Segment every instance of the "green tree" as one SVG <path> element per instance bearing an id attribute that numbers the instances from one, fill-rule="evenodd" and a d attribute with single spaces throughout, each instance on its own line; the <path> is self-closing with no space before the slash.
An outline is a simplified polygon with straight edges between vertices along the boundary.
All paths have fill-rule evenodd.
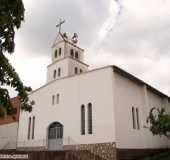
<path id="1" fill-rule="evenodd" d="M 164 108 L 159 109 L 157 108 L 152 108 L 150 111 L 147 121 L 148 124 L 149 122 L 149 128 L 153 135 L 156 135 L 165 136 L 170 139 L 170 114 L 166 113 Z"/>
<path id="2" fill-rule="evenodd" d="M 9 62 L 5 54 L 12 54 L 14 51 L 15 45 L 14 40 L 15 34 L 15 30 L 20 28 L 22 20 L 23 22 L 24 20 L 24 6 L 22 0 L 0 0 L 0 106 L 4 108 L 7 114 L 8 114 L 12 111 L 12 107 L 10 102 L 10 98 L 8 90 L 1 86 L 9 86 L 13 88 L 18 92 L 18 96 L 20 97 L 21 105 L 21 109 L 27 111 L 31 112 L 32 108 L 33 102 L 28 99 L 28 95 L 32 88 L 24 86 L 18 75 L 15 70 Z"/>

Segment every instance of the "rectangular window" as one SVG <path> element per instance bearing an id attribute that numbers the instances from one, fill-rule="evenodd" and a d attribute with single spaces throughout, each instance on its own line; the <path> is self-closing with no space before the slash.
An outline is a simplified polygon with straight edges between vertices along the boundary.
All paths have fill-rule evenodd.
<path id="1" fill-rule="evenodd" d="M 62 49 L 60 47 L 59 50 L 59 56 L 61 56 Z"/>
<path id="2" fill-rule="evenodd" d="M 92 104 L 90 102 L 88 105 L 88 133 L 91 134 L 92 134 Z"/>
<path id="3" fill-rule="evenodd" d="M 75 53 L 75 58 L 78 59 L 79 57 L 79 55 L 77 51 Z"/>
<path id="4" fill-rule="evenodd" d="M 136 125 L 135 116 L 135 109 L 136 108 L 132 107 L 132 117 L 133 125 L 133 129 L 136 129 Z"/>
<path id="5" fill-rule="evenodd" d="M 81 135 L 85 135 L 85 106 L 83 104 L 81 107 Z"/>
<path id="6" fill-rule="evenodd" d="M 59 104 L 60 98 L 60 94 L 57 94 L 56 97 L 56 103 Z"/>
<path id="7" fill-rule="evenodd" d="M 56 104 L 55 103 L 55 97 L 56 96 L 52 95 L 52 105 Z"/>
<path id="8" fill-rule="evenodd" d="M 58 55 L 57 51 L 58 52 L 56 48 L 55 53 L 55 58 L 57 58 L 57 53 Z"/>
<path id="9" fill-rule="evenodd" d="M 56 70 L 54 70 L 53 75 L 54 80 L 56 77 Z"/>
<path id="10" fill-rule="evenodd" d="M 58 68 L 58 77 L 62 76 L 61 75 L 61 68 Z"/>
<path id="11" fill-rule="evenodd" d="M 70 54 L 73 59 L 74 55 L 74 50 L 72 49 L 71 48 L 70 53 Z"/>
<path id="12" fill-rule="evenodd" d="M 34 135 L 35 125 L 35 116 L 33 116 L 32 131 L 32 139 L 34 139 Z"/>
<path id="13" fill-rule="evenodd" d="M 29 141 L 30 137 L 31 127 L 31 117 L 29 117 L 28 124 L 28 133 L 27 138 Z"/>
<path id="14" fill-rule="evenodd" d="M 139 112 L 138 108 L 136 108 L 136 112 L 137 124 L 137 129 L 140 129 L 139 116 Z"/>

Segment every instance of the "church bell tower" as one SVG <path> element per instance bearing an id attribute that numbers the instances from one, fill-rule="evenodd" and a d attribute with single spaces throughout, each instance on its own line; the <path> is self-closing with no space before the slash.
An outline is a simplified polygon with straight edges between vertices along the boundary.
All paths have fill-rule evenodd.
<path id="1" fill-rule="evenodd" d="M 66 33 L 61 33 L 61 24 L 65 23 L 63 22 L 65 21 L 60 21 L 60 23 L 56 26 L 59 27 L 59 31 L 57 36 L 52 46 L 52 62 L 51 64 L 47 66 L 47 83 L 56 79 L 60 79 L 61 78 L 70 76 L 80 74 L 87 71 L 88 69 L 88 65 L 84 63 L 84 50 L 77 46 L 77 37 L 78 37 L 76 33 L 75 32 L 73 36 L 70 40 L 67 36 Z"/>

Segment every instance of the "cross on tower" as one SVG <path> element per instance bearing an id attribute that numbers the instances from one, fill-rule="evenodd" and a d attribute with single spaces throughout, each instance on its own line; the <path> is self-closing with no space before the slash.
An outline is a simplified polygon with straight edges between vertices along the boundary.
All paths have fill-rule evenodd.
<path id="1" fill-rule="evenodd" d="M 60 19 L 58 25 L 57 23 L 56 27 L 59 28 L 59 34 L 61 30 L 61 25 L 66 22 L 65 21 L 65 20 Z"/>

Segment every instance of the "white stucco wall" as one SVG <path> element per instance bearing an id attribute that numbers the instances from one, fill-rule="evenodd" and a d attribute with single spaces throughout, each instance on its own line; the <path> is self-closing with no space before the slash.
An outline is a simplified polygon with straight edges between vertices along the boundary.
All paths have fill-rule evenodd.
<path id="1" fill-rule="evenodd" d="M 47 85 L 37 90 L 30 95 L 30 98 L 36 102 L 32 113 L 21 112 L 20 117 L 19 127 L 18 146 L 37 146 L 46 145 L 47 131 L 48 126 L 53 122 L 58 121 L 64 125 L 64 144 L 84 144 L 93 143 L 112 142 L 116 142 L 116 146 L 119 148 L 133 149 L 131 148 L 166 148 L 168 145 L 168 140 L 158 136 L 153 136 L 150 131 L 146 127 L 146 120 L 150 110 L 153 107 L 170 107 L 170 104 L 165 97 L 161 97 L 142 84 L 140 85 L 129 79 L 113 71 L 113 67 L 107 67 L 100 69 L 74 76 L 60 79 L 50 83 Z M 93 106 L 93 134 L 89 135 L 87 132 L 87 105 L 90 101 Z M 80 129 L 80 108 L 83 103 L 86 107 L 86 134 L 81 136 Z M 35 116 L 35 140 L 27 140 L 28 124 L 28 118 Z M 139 109 L 139 117 L 140 129 L 133 129 L 132 114 L 132 106 Z M 52 95 L 60 93 L 60 103 L 58 104 L 52 105 Z"/>
<path id="2" fill-rule="evenodd" d="M 0 126 L 0 149 L 15 149 L 16 147 L 17 142 L 16 142 L 17 140 L 18 122 L 14 122 L 16 123 L 12 123 L 1 125 Z"/>
<path id="3" fill-rule="evenodd" d="M 41 88 L 30 95 L 30 98 L 35 101 L 35 105 L 32 113 L 21 112 L 20 116 L 18 140 L 18 146 L 27 145 L 38 145 L 38 142 L 43 143 L 47 141 L 40 141 L 46 139 L 47 133 L 47 127 L 53 122 L 58 121 L 64 125 L 64 144 L 83 144 L 90 143 L 115 142 L 115 132 L 113 123 L 114 119 L 113 100 L 113 90 L 112 81 L 113 73 L 111 67 L 107 67 L 102 69 L 93 71 L 75 76 L 58 80 L 46 86 Z M 83 103 L 86 107 L 86 114 L 87 112 L 87 105 L 90 101 L 92 103 L 93 125 L 93 134 L 89 135 L 87 132 L 87 113 L 86 116 L 86 134 L 81 136 L 80 129 L 80 108 Z M 28 125 L 28 120 L 29 116 L 35 116 L 35 137 L 34 141 L 27 140 Z M 57 94 L 58 92 L 60 95 L 60 103 L 52 106 L 52 95 Z"/>
<path id="4" fill-rule="evenodd" d="M 146 124 L 146 120 L 148 116 L 149 112 L 152 107 L 163 107 L 165 106 L 164 99 L 159 96 L 148 89 L 147 90 L 146 86 L 137 84 L 130 80 L 116 73 L 115 73 L 113 78 L 114 82 L 114 104 L 115 108 L 116 126 L 116 139 L 117 147 L 120 148 L 166 148 L 167 146 L 167 139 L 163 138 L 161 138 L 158 136 L 153 136 L 149 130 L 149 129 L 145 128 Z M 132 110 L 132 106 L 137 107 L 139 110 L 139 114 L 140 130 L 136 129 L 133 129 Z"/>
<path id="5" fill-rule="evenodd" d="M 47 67 L 47 82 L 53 81 L 54 80 L 53 73 L 54 75 L 54 70 L 56 70 L 56 78 L 54 79 L 58 79 L 60 78 L 69 76 L 74 75 L 75 75 L 75 68 L 76 66 L 78 70 L 78 74 L 80 74 L 80 70 L 81 68 L 82 72 L 86 72 L 88 70 L 88 66 L 80 62 L 68 57 L 69 58 L 62 59 L 61 61 L 57 61 L 53 63 Z M 61 74 L 59 78 L 58 76 L 58 68 L 62 69 L 61 70 Z"/>
<path id="6" fill-rule="evenodd" d="M 80 70 L 81 68 L 82 72 L 87 72 L 88 70 L 88 66 L 78 61 L 76 61 L 73 59 L 69 59 L 69 64 L 68 68 L 69 72 L 69 75 L 75 75 L 75 70 L 74 70 L 76 66 L 78 70 L 78 74 L 80 74 Z"/>
<path id="7" fill-rule="evenodd" d="M 52 52 L 51 56 L 52 58 L 52 62 L 57 61 L 55 60 L 59 60 L 63 58 L 64 58 L 65 54 L 65 44 L 63 40 L 59 40 L 59 42 L 56 46 L 55 44 L 55 47 L 52 48 Z M 59 55 L 59 48 L 61 48 L 61 55 Z M 57 57 L 55 57 L 55 52 L 57 49 Z"/>
<path id="8" fill-rule="evenodd" d="M 78 60 L 83 62 L 84 60 L 84 50 L 81 49 L 76 46 L 73 46 L 73 45 L 69 43 L 65 43 L 65 56 L 70 56 L 70 51 L 72 48 L 74 52 L 74 56 L 76 51 L 78 52 L 78 56 L 79 56 Z"/>
<path id="9" fill-rule="evenodd" d="M 84 59 L 84 51 L 81 49 L 71 44 L 60 39 L 62 37 L 58 37 L 59 39 L 59 43 L 56 44 L 52 49 L 52 62 L 51 64 L 47 66 L 47 82 L 54 80 L 53 74 L 54 76 L 54 70 L 56 70 L 56 79 L 63 77 L 70 76 L 75 74 L 75 67 L 79 68 L 78 69 L 78 74 L 80 73 L 80 69 L 83 71 L 81 72 L 85 72 L 88 70 L 88 66 L 87 65 L 83 63 Z M 57 76 L 58 70 L 58 68 L 61 68 L 61 73 L 60 77 Z M 73 58 L 70 54 L 70 50 L 73 49 L 74 54 Z M 55 54 L 56 48 L 58 51 L 57 57 L 55 57 Z M 75 52 L 77 52 L 79 56 L 78 55 L 78 60 L 75 56 Z M 61 48 L 61 54 L 59 57 L 59 48 Z"/>
<path id="10" fill-rule="evenodd" d="M 56 70 L 56 79 L 63 77 L 64 77 L 68 76 L 69 72 L 69 67 L 68 69 L 69 63 L 69 59 L 63 59 L 62 61 L 58 61 L 54 63 L 53 63 L 47 67 L 47 82 L 53 81 L 54 80 L 53 73 L 54 75 L 54 70 Z M 61 70 L 61 74 L 59 78 L 58 76 L 58 68 L 62 69 Z"/>

